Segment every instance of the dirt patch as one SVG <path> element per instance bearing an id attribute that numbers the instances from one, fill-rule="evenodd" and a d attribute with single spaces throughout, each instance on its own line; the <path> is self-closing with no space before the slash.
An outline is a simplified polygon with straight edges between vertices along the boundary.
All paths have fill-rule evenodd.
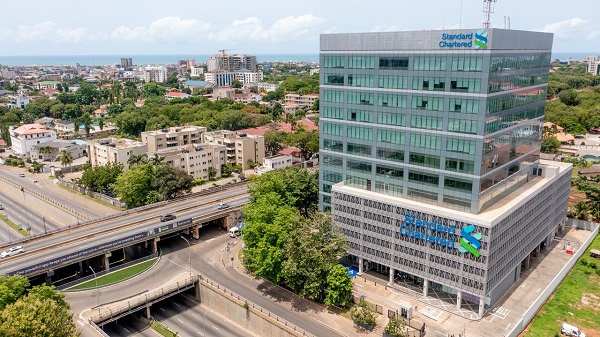
<path id="1" fill-rule="evenodd" d="M 586 200 L 586 194 L 581 192 L 575 187 L 571 187 L 570 190 L 568 202 L 568 206 L 570 207 L 575 205 L 578 201 Z"/>

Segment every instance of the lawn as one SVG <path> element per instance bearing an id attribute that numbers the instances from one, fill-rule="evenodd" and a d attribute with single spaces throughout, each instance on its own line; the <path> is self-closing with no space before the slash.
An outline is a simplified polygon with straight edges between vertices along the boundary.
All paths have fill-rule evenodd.
<path id="1" fill-rule="evenodd" d="M 596 236 L 592 243 L 553 295 L 536 315 L 530 325 L 522 335 L 528 337 L 552 337 L 560 335 L 560 328 L 563 322 L 571 324 L 580 328 L 589 336 L 597 336 L 600 332 L 600 260 L 591 258 L 589 254 L 589 249 L 600 249 L 600 236 Z"/>
<path id="2" fill-rule="evenodd" d="M 153 330 L 154 330 L 161 335 L 167 337 L 177 337 L 177 334 L 168 329 L 167 327 L 156 321 L 154 321 L 151 326 Z"/>
<path id="3" fill-rule="evenodd" d="M 98 277 L 97 281 L 98 287 L 100 287 L 116 283 L 125 280 L 143 272 L 151 267 L 157 259 L 156 258 L 131 266 L 109 274 Z M 96 278 L 91 280 L 70 288 L 66 291 L 73 291 L 93 289 L 96 287 Z"/>

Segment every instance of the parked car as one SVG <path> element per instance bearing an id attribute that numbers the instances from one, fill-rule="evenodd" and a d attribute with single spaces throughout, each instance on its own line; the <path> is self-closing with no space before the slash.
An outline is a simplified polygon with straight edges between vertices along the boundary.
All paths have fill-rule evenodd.
<path id="1" fill-rule="evenodd" d="M 578 328 L 572 325 L 565 323 L 563 323 L 561 330 L 561 334 L 563 334 L 567 336 L 578 337 L 585 337 L 586 335 Z"/>
<path id="2" fill-rule="evenodd" d="M 9 249 L 1 253 L 0 256 L 2 258 L 4 258 L 20 254 L 20 253 L 24 253 L 24 248 L 21 246 L 18 246 L 10 248 Z"/>
<path id="3" fill-rule="evenodd" d="M 222 202 L 217 205 L 217 209 L 224 209 L 230 207 L 230 205 L 226 203 Z"/>
<path id="4" fill-rule="evenodd" d="M 176 219 L 176 216 L 172 214 L 165 214 L 160 217 L 160 220 L 163 222 L 170 221 Z"/>
<path id="5" fill-rule="evenodd" d="M 19 177 L 24 178 L 25 176 L 25 174 L 23 173 L 19 173 Z"/>

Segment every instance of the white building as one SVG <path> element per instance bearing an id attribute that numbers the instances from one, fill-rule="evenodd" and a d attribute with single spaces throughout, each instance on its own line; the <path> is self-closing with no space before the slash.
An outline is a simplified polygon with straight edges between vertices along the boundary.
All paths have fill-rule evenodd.
<path id="1" fill-rule="evenodd" d="M 140 73 L 140 78 L 147 82 L 154 82 L 161 83 L 165 81 L 167 77 L 167 68 L 163 66 L 147 66 L 143 67 Z"/>
<path id="2" fill-rule="evenodd" d="M 73 160 L 83 157 L 85 152 L 87 149 L 87 142 L 80 140 L 66 140 L 58 139 L 39 144 L 36 144 L 31 147 L 29 155 L 32 160 L 51 161 L 56 161 L 61 152 L 65 150 L 71 154 Z"/>
<path id="3" fill-rule="evenodd" d="M 293 94 L 289 94 L 285 95 L 285 103 L 290 103 L 295 104 L 301 109 L 311 109 L 315 102 L 319 97 L 319 94 L 313 93 L 305 95 Z"/>
<path id="4" fill-rule="evenodd" d="M 263 79 L 263 72 L 252 72 L 246 69 L 242 69 L 235 72 L 224 71 L 222 70 L 213 72 L 209 72 L 205 73 L 205 81 L 214 84 L 218 86 L 223 86 L 227 87 L 231 85 L 234 80 L 240 81 L 244 84 L 259 82 Z"/>
<path id="5" fill-rule="evenodd" d="M 264 158 L 263 163 L 263 167 L 274 169 L 278 169 L 288 167 L 293 165 L 292 160 L 293 159 L 291 155 L 275 155 L 275 156 Z"/>
<path id="6" fill-rule="evenodd" d="M 227 148 L 225 145 L 197 144 L 190 144 L 171 148 L 167 148 L 148 153 L 148 157 L 152 158 L 155 154 L 164 159 L 164 163 L 172 167 L 183 171 L 190 175 L 195 179 L 201 179 L 208 180 L 215 177 L 220 177 L 222 165 L 227 164 L 227 160 L 226 156 Z"/>
<path id="7" fill-rule="evenodd" d="M 200 77 L 204 72 L 204 68 L 202 67 L 194 67 L 190 68 L 190 76 L 193 78 Z"/>
<path id="8" fill-rule="evenodd" d="M 24 109 L 30 102 L 30 98 L 25 95 L 22 93 L 18 94 L 20 95 L 14 96 L 10 96 L 8 97 L 9 103 L 6 105 L 10 108 L 17 108 Z"/>
<path id="9" fill-rule="evenodd" d="M 10 126 L 9 131 L 14 155 L 15 154 L 21 156 L 28 156 L 32 146 L 38 144 L 40 144 L 51 141 L 56 139 L 56 132 L 45 126 L 38 124 L 27 124 L 19 127 Z"/>
<path id="10" fill-rule="evenodd" d="M 88 142 L 88 155 L 89 161 L 92 166 L 105 165 L 112 162 L 122 163 L 125 171 L 129 168 L 128 160 L 132 155 L 143 154 L 147 152 L 147 146 L 140 142 L 128 139 L 110 138 L 105 138 Z"/>
<path id="11" fill-rule="evenodd" d="M 259 91 L 262 89 L 266 92 L 270 92 L 275 91 L 279 88 L 278 84 L 269 83 L 265 82 L 250 82 L 245 84 L 245 87 L 256 87 Z"/>
<path id="12" fill-rule="evenodd" d="M 585 57 L 583 61 L 587 63 L 587 72 L 595 75 L 599 75 L 600 73 L 600 56 L 587 56 L 589 57 Z"/>

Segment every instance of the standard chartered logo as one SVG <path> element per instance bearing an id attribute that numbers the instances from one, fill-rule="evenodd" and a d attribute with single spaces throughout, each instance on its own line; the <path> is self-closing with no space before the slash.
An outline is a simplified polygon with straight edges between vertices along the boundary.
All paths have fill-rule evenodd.
<path id="1" fill-rule="evenodd" d="M 482 29 L 475 33 L 475 49 L 487 49 L 487 45 L 488 39 L 487 40 L 488 34 L 485 30 Z"/>
<path id="2" fill-rule="evenodd" d="M 460 240 L 461 247 L 458 247 L 458 250 L 462 253 L 470 252 L 472 254 L 476 257 L 480 257 L 479 249 L 481 245 L 480 241 L 482 236 L 481 233 L 471 234 L 475 229 L 474 225 L 470 225 L 465 227 L 461 230 L 461 234 L 462 238 Z"/>

